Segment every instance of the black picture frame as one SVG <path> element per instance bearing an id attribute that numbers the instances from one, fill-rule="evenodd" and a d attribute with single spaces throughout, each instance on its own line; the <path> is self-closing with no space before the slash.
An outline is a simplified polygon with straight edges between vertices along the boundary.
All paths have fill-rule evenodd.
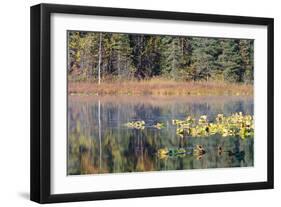
<path id="1" fill-rule="evenodd" d="M 274 58 L 274 20 L 270 18 L 220 15 L 207 14 L 144 10 L 95 7 L 66 5 L 46 4 L 40 4 L 31 7 L 31 54 L 30 58 L 31 64 L 31 148 L 30 156 L 31 158 L 30 181 L 30 199 L 35 202 L 42 203 L 64 202 L 127 198 L 153 196 L 160 196 L 186 194 L 249 190 L 262 189 L 272 189 L 274 185 L 274 149 L 273 145 L 274 121 L 274 75 L 273 66 Z M 145 18 L 168 20 L 176 20 L 200 22 L 215 23 L 225 23 L 255 25 L 262 25 L 267 26 L 267 41 L 268 46 L 267 51 L 267 61 L 268 59 L 267 72 L 268 77 L 267 84 L 267 108 L 268 117 L 267 124 L 267 181 L 263 182 L 256 182 L 229 184 L 194 186 L 144 189 L 98 192 L 91 192 L 68 194 L 50 194 L 51 184 L 51 179 L 50 175 L 51 165 L 50 155 L 51 145 L 50 133 L 51 127 L 51 95 L 50 46 L 50 34 L 51 30 L 50 15 L 53 13 L 61 13 L 91 15 L 122 17 Z"/>

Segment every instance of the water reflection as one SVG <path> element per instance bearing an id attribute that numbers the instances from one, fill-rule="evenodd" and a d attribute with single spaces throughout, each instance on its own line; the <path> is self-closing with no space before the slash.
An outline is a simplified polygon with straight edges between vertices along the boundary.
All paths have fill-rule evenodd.
<path id="1" fill-rule="evenodd" d="M 172 119 L 183 119 L 188 115 L 192 115 L 197 118 L 203 114 L 207 115 L 211 122 L 217 114 L 222 113 L 226 115 L 230 115 L 235 112 L 253 115 L 253 101 L 251 98 L 239 97 L 206 97 L 202 98 L 198 97 L 114 97 L 82 97 L 70 96 L 68 102 L 68 174 L 122 173 L 123 172 L 135 172 L 169 170 L 197 169 L 214 168 L 239 167 L 253 166 L 253 151 L 254 139 L 249 139 L 243 140 L 238 137 L 223 137 L 216 135 L 206 138 L 196 138 L 186 137 L 180 138 L 176 133 L 176 129 L 171 122 Z M 150 126 L 160 122 L 165 123 L 165 127 L 161 129 L 157 129 L 153 127 L 146 127 L 143 129 L 130 129 L 124 126 L 125 122 L 143 120 Z M 203 154 L 196 155 L 193 150 L 202 145 L 205 151 Z M 164 156 L 157 156 L 158 149 L 167 149 L 170 153 Z M 185 153 L 179 154 L 181 156 L 175 156 L 178 149 L 183 149 Z"/>

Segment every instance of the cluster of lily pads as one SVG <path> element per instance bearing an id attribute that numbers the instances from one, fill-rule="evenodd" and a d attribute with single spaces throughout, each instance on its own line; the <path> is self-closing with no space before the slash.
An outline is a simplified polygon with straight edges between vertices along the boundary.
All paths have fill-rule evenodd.
<path id="1" fill-rule="evenodd" d="M 198 144 L 194 146 L 190 146 L 183 148 L 171 148 L 163 147 L 159 149 L 158 149 L 156 154 L 159 159 L 163 159 L 165 160 L 169 158 L 178 158 L 188 156 L 192 156 L 199 160 L 200 159 L 207 153 L 207 150 L 205 150 L 204 146 Z M 217 156 L 228 155 L 226 156 L 234 157 L 239 160 L 243 160 L 245 155 L 245 151 L 241 150 L 233 150 L 235 151 L 225 149 L 220 145 L 219 145 L 214 149 L 212 149 L 212 151 L 214 150 L 217 152 Z"/>
<path id="2" fill-rule="evenodd" d="M 254 120 L 253 116 L 249 115 L 245 115 L 241 112 L 235 113 L 229 116 L 225 116 L 224 114 L 218 114 L 216 118 L 213 122 L 208 121 L 207 115 L 203 115 L 197 120 L 190 116 L 182 120 L 176 119 L 172 120 L 172 124 L 176 127 L 176 134 L 181 137 L 187 136 L 192 137 L 208 137 L 217 134 L 221 135 L 222 137 L 237 136 L 241 137 L 243 139 L 254 136 Z M 146 125 L 144 121 L 137 121 L 133 122 L 129 122 L 124 125 L 128 127 L 136 129 L 144 129 Z M 165 127 L 164 123 L 157 123 L 151 127 L 161 129 Z"/>
<path id="3" fill-rule="evenodd" d="M 201 116 L 197 121 L 189 115 L 185 120 L 173 120 L 172 123 L 177 127 L 176 132 L 181 137 L 185 136 L 198 137 L 206 137 L 217 134 L 221 135 L 223 137 L 234 136 L 238 136 L 243 139 L 254 136 L 254 121 L 253 116 L 249 115 L 244 115 L 240 112 L 230 115 L 232 116 L 225 116 L 222 114 L 218 114 L 214 122 L 209 122 L 206 115 Z"/>
<path id="4" fill-rule="evenodd" d="M 145 121 L 131 121 L 133 122 L 129 122 L 124 125 L 129 128 L 140 129 L 144 129 L 145 127 Z"/>
<path id="5" fill-rule="evenodd" d="M 157 157 L 160 159 L 166 159 L 169 157 L 183 157 L 187 155 L 191 155 L 196 157 L 197 159 L 201 159 L 202 157 L 206 152 L 202 145 L 196 145 L 195 147 L 187 148 L 174 148 L 176 149 L 170 148 L 161 148 L 157 150 Z"/>
<path id="6" fill-rule="evenodd" d="M 144 129 L 145 127 L 145 123 L 146 125 L 145 121 L 131 121 L 133 122 L 129 122 L 125 124 L 126 127 L 136 129 Z M 161 129 L 165 127 L 164 123 L 157 123 L 154 125 L 151 126 L 155 128 L 157 129 Z"/>

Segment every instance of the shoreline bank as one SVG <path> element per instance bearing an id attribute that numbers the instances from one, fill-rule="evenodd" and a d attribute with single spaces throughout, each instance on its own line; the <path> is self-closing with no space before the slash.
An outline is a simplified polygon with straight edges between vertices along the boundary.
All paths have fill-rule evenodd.
<path id="1" fill-rule="evenodd" d="M 111 82 L 107 82 L 99 84 L 91 82 L 74 82 L 68 81 L 68 95 L 88 95 L 95 96 L 114 95 L 141 96 L 145 95 L 166 96 L 208 96 L 212 95 L 221 96 L 253 96 L 253 85 L 249 84 L 226 83 L 222 82 L 187 82 L 165 81 L 143 81 L 135 82 L 137 81 Z"/>

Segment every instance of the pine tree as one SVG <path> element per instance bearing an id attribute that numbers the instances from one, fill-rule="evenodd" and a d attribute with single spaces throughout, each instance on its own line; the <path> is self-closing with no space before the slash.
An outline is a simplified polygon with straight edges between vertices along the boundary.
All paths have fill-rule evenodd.
<path id="1" fill-rule="evenodd" d="M 118 76 L 118 78 L 125 77 L 132 74 L 131 73 L 130 69 L 131 61 L 131 50 L 129 42 L 129 38 L 127 34 L 113 34 L 111 37 L 111 51 L 112 59 L 111 57 L 112 65 L 111 63 L 112 68 L 112 72 Z"/>
<path id="2" fill-rule="evenodd" d="M 108 80 L 135 78 L 140 80 L 156 77 L 164 77 L 176 80 L 194 81 L 203 80 L 223 80 L 233 82 L 239 82 L 252 83 L 254 76 L 254 41 L 245 39 L 228 39 L 197 37 L 183 37 L 175 36 L 131 34 L 109 33 L 89 32 L 78 32 L 72 31 L 68 33 L 68 73 L 70 78 L 74 80 L 91 80 L 110 79 Z"/>
<path id="3" fill-rule="evenodd" d="M 179 74 L 180 65 L 181 61 L 181 48 L 180 39 L 179 37 L 165 36 L 161 39 L 162 48 L 161 59 L 161 66 L 162 74 L 163 74 L 174 79 L 178 78 Z"/>
<path id="4" fill-rule="evenodd" d="M 143 63 L 145 44 L 145 37 L 144 35 L 134 34 L 132 36 L 131 34 L 129 38 L 130 40 L 130 45 L 132 49 L 131 58 L 132 58 L 132 62 L 135 68 L 135 75 L 134 73 L 135 78 L 140 79 L 146 78 L 145 77 L 145 72 L 143 67 Z"/>
<path id="5" fill-rule="evenodd" d="M 161 37 L 159 36 L 150 35 L 146 35 L 146 46 L 144 51 L 143 52 L 143 63 L 142 63 L 144 68 L 146 77 L 151 77 L 160 75 L 161 71 L 160 64 L 161 51 L 160 44 Z"/>
<path id="6" fill-rule="evenodd" d="M 81 51 L 80 38 L 81 40 L 80 33 L 78 32 L 69 32 L 68 35 L 68 69 L 69 73 L 73 72 L 73 70 L 81 68 L 80 67 L 80 61 Z"/>
<path id="7" fill-rule="evenodd" d="M 239 40 L 229 39 L 225 40 L 222 40 L 222 54 L 219 56 L 218 61 L 221 66 L 221 70 L 223 71 L 224 79 L 231 82 L 242 82 L 244 76 L 245 70 L 242 66 L 242 58 L 239 52 Z"/>
<path id="8" fill-rule="evenodd" d="M 240 40 L 239 43 L 239 50 L 242 60 L 242 66 L 244 69 L 245 73 L 243 78 L 244 82 L 252 82 L 254 77 L 253 70 L 253 54 L 254 56 L 253 47 L 253 40 Z"/>
<path id="9" fill-rule="evenodd" d="M 209 38 L 193 38 L 192 41 L 192 55 L 191 59 L 192 63 L 191 66 L 192 70 L 191 71 L 194 76 L 193 80 L 199 80 L 203 79 L 207 80 L 213 75 L 215 76 L 217 72 L 217 62 L 216 62 L 219 52 L 220 54 L 220 49 L 218 46 L 218 40 Z"/>

